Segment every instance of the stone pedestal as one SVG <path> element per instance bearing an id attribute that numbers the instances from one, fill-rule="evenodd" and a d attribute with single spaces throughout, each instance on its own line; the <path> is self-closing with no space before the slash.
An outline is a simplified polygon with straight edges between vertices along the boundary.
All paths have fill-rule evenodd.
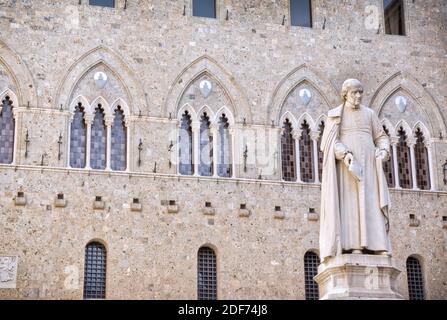
<path id="1" fill-rule="evenodd" d="M 364 300 L 375 299 L 393 300 L 395 299 L 404 299 L 396 290 L 396 279 L 400 272 L 392 263 L 392 258 L 387 256 L 359 254 L 344 254 L 328 259 L 318 267 L 318 273 L 314 280 L 319 284 L 320 300 L 338 299 L 343 300 L 352 300 L 359 299 Z"/>

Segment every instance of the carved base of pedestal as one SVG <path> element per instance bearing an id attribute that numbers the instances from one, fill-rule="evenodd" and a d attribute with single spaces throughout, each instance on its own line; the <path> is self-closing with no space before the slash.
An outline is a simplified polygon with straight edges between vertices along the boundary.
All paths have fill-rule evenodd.
<path id="1" fill-rule="evenodd" d="M 396 279 L 400 272 L 392 263 L 392 258 L 387 256 L 359 254 L 345 254 L 330 258 L 323 263 L 318 268 L 318 274 L 313 279 L 319 284 L 320 300 L 353 300 L 358 299 L 362 300 L 379 299 L 387 300 L 404 299 L 396 290 Z"/>

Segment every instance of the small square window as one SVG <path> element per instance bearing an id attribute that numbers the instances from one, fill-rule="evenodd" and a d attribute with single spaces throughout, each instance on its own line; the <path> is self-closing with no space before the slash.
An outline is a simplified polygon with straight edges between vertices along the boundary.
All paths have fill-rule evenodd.
<path id="1" fill-rule="evenodd" d="M 94 5 L 98 6 L 109 7 L 114 8 L 115 6 L 115 0 L 89 0 L 89 5 Z"/>
<path id="2" fill-rule="evenodd" d="M 193 16 L 202 17 L 212 18 L 216 18 L 216 1 L 214 0 L 193 0 Z"/>
<path id="3" fill-rule="evenodd" d="M 405 35 L 405 28 L 404 15 L 403 0 L 384 0 L 383 2 L 385 22 L 385 33 L 392 35 Z"/>
<path id="4" fill-rule="evenodd" d="M 308 27 L 312 27 L 312 7 L 311 0 L 290 0 L 290 13 L 291 25 L 294 26 Z"/>

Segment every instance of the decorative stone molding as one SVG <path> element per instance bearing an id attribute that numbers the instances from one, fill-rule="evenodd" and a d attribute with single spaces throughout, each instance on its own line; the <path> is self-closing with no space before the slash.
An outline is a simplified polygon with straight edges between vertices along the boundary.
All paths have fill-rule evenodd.
<path id="1" fill-rule="evenodd" d="M 245 204 L 241 204 L 239 209 L 237 211 L 239 217 L 249 217 L 251 213 L 249 209 L 247 209 Z"/>
<path id="2" fill-rule="evenodd" d="M 276 210 L 275 208 L 274 214 L 274 218 L 277 219 L 281 220 L 285 219 L 285 214 L 281 209 L 280 207 L 279 210 Z"/>
<path id="3" fill-rule="evenodd" d="M 18 264 L 18 256 L 0 256 L 0 289 L 15 289 L 16 287 L 17 270 Z"/>
<path id="4" fill-rule="evenodd" d="M 250 124 L 252 121 L 252 114 L 248 99 L 241 87 L 237 84 L 233 76 L 221 66 L 218 62 L 207 55 L 204 55 L 195 60 L 183 69 L 173 81 L 161 110 L 162 116 L 168 117 L 169 113 L 173 115 L 177 113 L 180 101 L 185 91 L 196 80 L 205 75 L 219 85 L 224 91 L 230 102 L 234 110 L 234 118 L 237 122 L 241 122 L 245 117 Z"/>
<path id="5" fill-rule="evenodd" d="M 310 88 L 319 94 L 325 102 L 328 109 L 337 106 L 339 103 L 339 95 L 331 83 L 327 80 L 316 74 L 316 72 L 306 64 L 302 64 L 283 77 L 276 87 L 273 93 L 267 109 L 268 112 L 267 119 L 275 119 L 276 125 L 281 125 L 280 120 L 282 107 L 287 98 L 292 91 L 305 82 L 306 87 Z"/>
<path id="6" fill-rule="evenodd" d="M 132 202 L 130 206 L 130 210 L 136 212 L 141 212 L 142 210 L 142 205 L 139 200 L 138 198 L 133 198 Z"/>
<path id="7" fill-rule="evenodd" d="M 314 280 L 319 284 L 320 300 L 371 300 L 373 299 L 400 300 L 404 298 L 396 291 L 397 276 L 401 273 L 394 265 L 391 257 L 379 255 L 351 254 L 344 254 L 325 260 L 318 268 L 318 273 Z"/>
<path id="8" fill-rule="evenodd" d="M 62 207 L 62 208 L 66 207 L 67 203 L 66 199 L 64 199 L 64 195 L 63 194 L 59 194 L 57 195 L 56 195 L 54 203 L 55 208 L 56 207 Z"/>
<path id="9" fill-rule="evenodd" d="M 16 197 L 14 197 L 14 201 L 16 206 L 25 206 L 26 204 L 26 198 L 23 192 L 18 192 Z"/>
<path id="10" fill-rule="evenodd" d="M 402 90 L 415 101 L 420 112 L 425 115 L 426 119 L 430 119 L 430 121 L 427 125 L 432 137 L 438 136 L 441 131 L 444 137 L 446 133 L 446 126 L 440 108 L 429 92 L 412 76 L 408 72 L 399 71 L 392 75 L 378 86 L 374 94 L 369 105 L 381 118 L 382 109 L 389 98 L 392 95 L 399 90 Z M 410 134 L 411 131 L 406 133 Z"/>
<path id="11" fill-rule="evenodd" d="M 100 210 L 105 208 L 105 203 L 102 199 L 102 197 L 99 197 L 97 196 L 93 204 L 93 209 L 100 209 Z"/>
<path id="12" fill-rule="evenodd" d="M 409 226 L 414 227 L 418 227 L 420 224 L 420 220 L 417 218 L 416 218 L 414 214 L 410 214 L 409 219 Z"/>

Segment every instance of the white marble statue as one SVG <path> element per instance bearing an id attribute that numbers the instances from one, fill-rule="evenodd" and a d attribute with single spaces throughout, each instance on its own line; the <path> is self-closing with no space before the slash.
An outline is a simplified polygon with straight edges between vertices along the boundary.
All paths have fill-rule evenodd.
<path id="1" fill-rule="evenodd" d="M 388 211 L 390 202 L 387 183 L 382 166 L 382 161 L 387 160 L 389 156 L 390 142 L 377 116 L 373 110 L 361 104 L 363 89 L 362 84 L 357 79 L 348 79 L 343 83 L 342 94 L 343 104 L 329 111 L 327 120 L 321 142 L 321 149 L 324 153 L 321 202 L 320 241 L 320 257 L 322 261 L 330 257 L 346 253 L 360 254 L 361 253 L 390 255 L 389 226 Z"/>

